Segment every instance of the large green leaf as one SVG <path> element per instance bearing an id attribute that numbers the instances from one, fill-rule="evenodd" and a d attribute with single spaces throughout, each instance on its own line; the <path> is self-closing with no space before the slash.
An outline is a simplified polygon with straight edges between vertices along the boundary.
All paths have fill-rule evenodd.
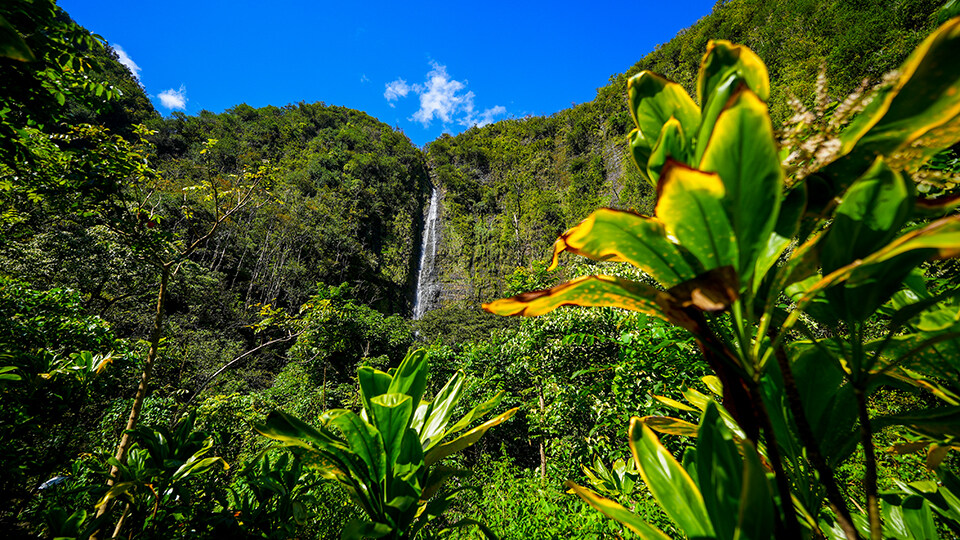
<path id="1" fill-rule="evenodd" d="M 900 173 L 891 169 L 882 158 L 878 158 L 867 172 L 856 181 L 844 194 L 836 209 L 832 225 L 821 241 L 820 256 L 824 275 L 829 273 L 858 259 L 864 258 L 891 241 L 909 217 L 913 204 L 913 195 L 911 187 Z"/>
<path id="2" fill-rule="evenodd" d="M 667 239 L 662 223 L 658 220 L 625 211 L 610 209 L 598 209 L 583 221 L 560 236 L 555 243 L 551 270 L 557 266 L 560 253 L 568 251 L 596 260 L 627 262 L 643 270 L 666 288 L 671 287 L 696 276 L 696 272 L 684 258 L 678 246 Z"/>
<path id="3" fill-rule="evenodd" d="M 794 380 L 806 418 L 825 458 L 834 466 L 844 462 L 856 448 L 860 433 L 857 423 L 857 406 L 853 389 L 849 383 L 838 359 L 842 353 L 825 343 L 817 344 L 803 341 L 792 343 L 786 347 L 786 353 L 790 361 Z"/>
<path id="4" fill-rule="evenodd" d="M 370 411 L 371 407 L 370 400 L 378 396 L 388 392 L 392 379 L 391 375 L 368 366 L 363 366 L 358 369 L 358 378 L 362 402 L 366 411 Z"/>
<path id="5" fill-rule="evenodd" d="M 657 217 L 663 223 L 668 236 L 678 239 L 679 243 L 699 260 L 705 270 L 726 266 L 738 267 L 738 252 L 736 237 L 723 206 L 726 195 L 723 183 L 718 175 L 699 171 L 671 161 L 665 168 L 658 187 Z"/>
<path id="6" fill-rule="evenodd" d="M 698 426 L 683 420 L 671 417 L 657 416 L 646 416 L 641 418 L 642 422 L 655 431 L 660 433 L 667 434 L 690 437 L 698 437 Z"/>
<path id="7" fill-rule="evenodd" d="M 871 426 L 878 430 L 891 425 L 902 425 L 914 431 L 938 440 L 947 440 L 960 437 L 960 406 L 954 406 L 929 409 L 901 415 L 887 415 L 879 416 L 871 420 Z"/>
<path id="8" fill-rule="evenodd" d="M 474 444 L 491 428 L 505 421 L 510 418 L 517 412 L 518 408 L 513 408 L 470 430 L 455 439 L 436 446 L 426 453 L 424 460 L 425 466 L 430 466 L 447 456 L 460 451 Z"/>
<path id="9" fill-rule="evenodd" d="M 534 316 L 544 314 L 566 305 L 605 307 L 617 307 L 640 312 L 658 317 L 693 331 L 698 329 L 697 323 L 681 310 L 681 306 L 670 294 L 645 284 L 610 276 L 585 276 L 546 290 L 530 292 L 513 297 L 499 300 L 483 305 L 483 309 L 497 315 L 515 315 Z"/>
<path id="10" fill-rule="evenodd" d="M 632 512 L 615 502 L 600 496 L 594 492 L 578 485 L 568 480 L 565 485 L 590 505 L 608 517 L 617 521 L 625 526 L 644 540 L 668 540 L 669 536 L 643 520 Z"/>
<path id="11" fill-rule="evenodd" d="M 766 67 L 760 58 L 750 49 L 742 45 L 737 45 L 725 40 L 710 40 L 698 71 L 697 90 L 697 99 L 702 105 L 707 106 L 718 88 L 731 72 L 737 72 L 746 83 L 748 87 L 764 101 L 769 100 L 770 90 L 769 76 Z"/>
<path id="12" fill-rule="evenodd" d="M 924 498 L 918 495 L 906 495 L 898 493 L 883 493 L 881 497 L 880 509 L 883 520 L 884 537 L 898 540 L 935 539 L 939 537 L 930 506 Z"/>
<path id="13" fill-rule="evenodd" d="M 662 128 L 671 118 L 675 118 L 682 128 L 683 133 L 692 134 L 696 133 L 700 122 L 700 110 L 681 86 L 648 71 L 644 71 L 628 79 L 628 90 L 631 113 L 638 129 L 631 136 L 631 146 L 635 148 L 634 155 L 641 170 L 646 172 L 650 154 L 660 136 Z"/>
<path id="14" fill-rule="evenodd" d="M 742 89 L 731 98 L 717 120 L 698 168 L 703 171 L 717 173 L 723 183 L 725 194 L 723 202 L 737 239 L 741 283 L 745 286 L 749 283 L 757 260 L 768 243 L 779 213 L 783 176 L 775 140 L 766 105 L 750 89 Z"/>
<path id="15" fill-rule="evenodd" d="M 350 471 L 365 481 L 367 485 L 378 484 L 383 481 L 386 476 L 386 454 L 379 431 L 372 425 L 366 422 L 358 415 L 349 410 L 339 409 L 324 413 L 320 418 L 323 422 L 337 427 L 342 433 L 352 452 L 360 458 L 366 466 L 368 477 L 360 473 L 364 471 Z"/>
<path id="16" fill-rule="evenodd" d="M 480 418 L 493 410 L 500 403 L 504 391 L 500 391 L 490 399 L 476 406 L 459 420 L 445 432 L 443 436 L 451 435 L 464 430 L 475 420 Z M 443 439 L 442 437 L 436 439 L 436 443 Z"/>
<path id="17" fill-rule="evenodd" d="M 756 292 L 762 283 L 765 276 L 774 266 L 776 262 L 793 240 L 799 230 L 801 218 L 806 207 L 806 191 L 804 183 L 788 192 L 787 197 L 782 201 L 774 229 L 768 238 L 766 245 L 760 250 L 755 267 L 754 280 L 754 292 Z"/>
<path id="18" fill-rule="evenodd" d="M 385 474 L 390 475 L 396 463 L 401 450 L 401 442 L 407 430 L 412 413 L 412 400 L 410 396 L 396 393 L 388 393 L 376 397 L 371 400 L 372 421 L 380 435 L 383 449 L 386 453 L 385 460 Z"/>
<path id="19" fill-rule="evenodd" d="M 855 166 L 865 167 L 878 155 L 889 155 L 923 144 L 922 158 L 928 157 L 956 142 L 960 131 L 960 56 L 955 53 L 960 47 L 960 17 L 947 22 L 916 48 L 900 69 L 898 81 L 878 95 L 842 135 L 842 153 L 849 153 L 843 164 L 848 171 Z"/>
<path id="20" fill-rule="evenodd" d="M 411 397 L 413 406 L 417 406 L 420 402 L 426 387 L 426 381 L 428 373 L 428 355 L 422 348 L 408 353 L 394 374 L 388 390 L 389 393 L 405 394 Z"/>
<path id="21" fill-rule="evenodd" d="M 426 410 L 422 427 L 419 431 L 419 438 L 425 451 L 428 450 L 438 442 L 445 433 L 446 427 L 454 408 L 461 397 L 465 374 L 458 370 L 437 394 L 434 400 Z"/>
<path id="22" fill-rule="evenodd" d="M 741 440 L 740 444 L 743 457 L 742 493 L 739 498 L 739 509 L 737 519 L 737 531 L 733 538 L 748 540 L 765 540 L 774 537 L 776 518 L 776 512 L 773 502 L 773 494 L 758 452 L 749 440 Z"/>
<path id="23" fill-rule="evenodd" d="M 680 121 L 672 116 L 663 126 L 658 137 L 651 150 L 651 154 L 647 164 L 647 171 L 649 180 L 655 184 L 659 179 L 660 174 L 667 161 L 671 159 L 683 163 L 689 163 L 690 143 L 686 138 Z"/>
<path id="24" fill-rule="evenodd" d="M 687 472 L 662 445 L 653 431 L 635 416 L 631 421 L 629 432 L 630 447 L 642 478 L 663 510 L 681 529 L 688 538 L 710 538 L 715 536 L 701 493 Z"/>
<path id="25" fill-rule="evenodd" d="M 33 61 L 36 59 L 32 51 L 17 31 L 0 15 L 0 57 L 4 57 L 26 62 Z"/>
<path id="26" fill-rule="evenodd" d="M 853 262 L 825 276 L 813 286 L 809 287 L 803 297 L 797 301 L 797 307 L 788 317 L 782 327 L 784 331 L 790 328 L 797 320 L 801 311 L 823 291 L 839 283 L 846 282 L 856 285 L 867 282 L 878 275 L 894 271 L 901 272 L 907 267 L 907 273 L 914 268 L 919 260 L 951 257 L 960 254 L 960 216 L 950 216 L 936 221 L 903 235 L 879 250 L 864 258 Z M 909 255 L 909 258 L 896 260 L 900 267 L 892 269 L 882 263 L 893 260 L 902 255 Z"/>
<path id="27" fill-rule="evenodd" d="M 744 468 L 733 434 L 720 417 L 716 404 L 710 400 L 702 417 L 698 432 L 696 459 L 697 481 L 708 515 L 719 538 L 734 538 L 734 533 L 737 527 L 737 514 L 741 492 L 747 489 L 742 484 L 741 474 Z"/>

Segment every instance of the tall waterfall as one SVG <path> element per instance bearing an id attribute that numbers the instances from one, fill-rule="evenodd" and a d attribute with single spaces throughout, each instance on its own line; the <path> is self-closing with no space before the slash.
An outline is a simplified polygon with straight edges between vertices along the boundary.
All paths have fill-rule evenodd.
<path id="1" fill-rule="evenodd" d="M 413 319 L 419 320 L 427 310 L 437 305 L 441 291 L 436 263 L 436 255 L 439 243 L 438 217 L 439 213 L 439 193 L 436 187 L 433 187 L 422 237 L 421 252 L 418 270 L 418 277 L 413 308 Z"/>

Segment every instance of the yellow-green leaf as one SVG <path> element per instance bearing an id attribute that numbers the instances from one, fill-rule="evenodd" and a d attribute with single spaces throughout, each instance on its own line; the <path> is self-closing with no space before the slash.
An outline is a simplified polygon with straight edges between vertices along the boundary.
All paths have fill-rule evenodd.
<path id="1" fill-rule="evenodd" d="M 552 311 L 564 305 L 603 307 L 616 307 L 636 311 L 655 316 L 696 332 L 698 326 L 681 308 L 674 298 L 667 293 L 645 284 L 610 276 L 585 276 L 546 290 L 529 292 L 483 305 L 483 309 L 494 314 L 507 315 L 538 316 Z"/>
<path id="2" fill-rule="evenodd" d="M 731 98 L 717 120 L 699 165 L 701 171 L 718 173 L 725 189 L 724 206 L 737 238 L 741 282 L 745 287 L 752 276 L 756 261 L 767 244 L 777 219 L 783 185 L 783 176 L 772 126 L 765 104 L 751 90 L 743 88 Z"/>
<path id="3" fill-rule="evenodd" d="M 684 163 L 688 163 L 689 144 L 685 137 L 681 123 L 672 115 L 662 127 L 656 142 L 653 146 L 647 164 L 648 177 L 653 184 L 658 181 L 662 170 L 668 159 L 672 159 Z"/>
<path id="4" fill-rule="evenodd" d="M 898 80 L 874 99 L 843 134 L 841 153 L 849 153 L 847 161 L 867 167 L 877 155 L 890 155 L 898 151 L 905 150 L 921 137 L 931 134 L 925 141 L 929 149 L 922 154 L 928 158 L 935 151 L 949 146 L 955 142 L 958 133 L 956 125 L 960 120 L 960 54 L 960 17 L 945 23 L 916 48 L 900 69 Z"/>
<path id="5" fill-rule="evenodd" d="M 643 71 L 628 80 L 628 92 L 631 112 L 635 123 L 644 141 L 648 142 L 648 148 L 652 148 L 654 142 L 659 138 L 661 130 L 671 117 L 676 118 L 686 134 L 696 134 L 700 121 L 700 109 L 681 86 L 649 71 Z M 646 170 L 646 163 L 642 163 L 641 168 Z"/>
<path id="6" fill-rule="evenodd" d="M 582 487 L 568 480 L 564 484 L 591 506 L 610 518 L 619 522 L 636 534 L 643 540 L 668 540 L 671 538 L 655 527 L 647 523 L 632 512 L 615 502 L 602 497 L 590 490 Z"/>
<path id="7" fill-rule="evenodd" d="M 664 169 L 658 187 L 657 217 L 664 225 L 668 238 L 673 237 L 685 248 L 699 260 L 705 271 L 728 265 L 738 269 L 738 249 L 735 235 L 723 206 L 726 194 L 723 183 L 717 174 L 707 173 L 670 161 Z"/>
<path id="8" fill-rule="evenodd" d="M 599 209 L 581 223 L 567 231 L 555 242 L 551 270 L 557 266 L 560 252 L 569 251 L 596 260 L 627 262 L 641 269 L 667 288 L 695 277 L 696 273 L 683 256 L 678 246 L 667 239 L 663 226 L 658 220 L 624 211 L 609 209 Z"/>
<path id="9" fill-rule="evenodd" d="M 634 416 L 631 420 L 629 431 L 630 448 L 641 476 L 663 510 L 683 531 L 689 538 L 706 538 L 714 536 L 714 531 L 707 513 L 701 493 L 687 472 L 660 442 L 655 433 L 638 418 Z"/>
<path id="10" fill-rule="evenodd" d="M 659 433 L 697 438 L 698 433 L 698 427 L 691 423 L 676 418 L 660 416 L 645 416 L 640 419 L 643 423 Z"/>
<path id="11" fill-rule="evenodd" d="M 727 76 L 731 72 L 738 72 L 740 76 L 754 93 L 764 101 L 769 100 L 770 90 L 769 76 L 766 67 L 760 58 L 750 49 L 742 45 L 737 45 L 725 40 L 710 40 L 707 45 L 707 50 L 702 59 L 698 74 L 697 89 L 697 99 L 703 105 L 707 104 L 716 88 Z"/>

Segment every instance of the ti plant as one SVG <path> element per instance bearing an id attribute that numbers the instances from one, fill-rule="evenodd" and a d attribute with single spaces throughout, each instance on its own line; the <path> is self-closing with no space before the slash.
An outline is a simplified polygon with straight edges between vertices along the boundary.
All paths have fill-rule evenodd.
<path id="1" fill-rule="evenodd" d="M 953 290 L 933 294 L 926 289 L 919 266 L 926 261 L 960 255 L 960 217 L 952 212 L 960 197 L 922 198 L 911 180 L 932 157 L 960 140 L 960 18 L 948 20 L 913 52 L 893 78 L 858 104 L 855 119 L 833 138 L 826 137 L 800 175 L 787 178 L 780 161 L 792 152 L 778 147 L 766 105 L 770 90 L 766 67 L 750 49 L 724 41 L 710 41 L 697 77 L 697 103 L 677 84 L 646 71 L 629 79 L 629 103 L 636 126 L 628 142 L 637 165 L 656 190 L 655 216 L 601 208 L 555 241 L 552 268 L 564 251 L 594 259 L 632 263 L 659 283 L 660 287 L 609 276 L 588 276 L 554 287 L 492 302 L 484 308 L 499 315 L 541 315 L 564 305 L 619 307 L 654 315 L 690 331 L 717 378 L 713 384 L 722 394 L 722 406 L 703 403 L 701 426 L 686 425 L 686 434 L 698 436 L 697 449 L 679 465 L 656 440 L 650 420 L 633 419 L 630 444 L 641 476 L 661 505 L 690 538 L 725 538 L 880 537 L 896 524 L 879 505 L 874 433 L 887 426 L 903 426 L 941 457 L 959 436 L 960 317 Z M 867 406 L 869 395 L 886 386 L 911 387 L 939 399 L 940 406 L 903 415 L 871 418 Z M 865 527 L 860 531 L 833 471 L 853 454 L 859 444 L 864 452 Z M 580 488 L 577 492 L 590 503 L 645 537 L 662 538 L 661 533 L 622 509 Z"/>
<path id="2" fill-rule="evenodd" d="M 276 411 L 270 414 L 265 424 L 255 427 L 261 434 L 280 441 L 295 451 L 305 463 L 315 466 L 327 478 L 338 481 L 368 518 L 347 524 L 342 531 L 342 538 L 383 538 L 406 539 L 428 534 L 424 527 L 441 516 L 465 485 L 441 493 L 441 489 L 450 478 L 467 475 L 466 471 L 440 465 L 441 460 L 476 443 L 487 430 L 511 418 L 518 409 L 511 409 L 470 429 L 473 422 L 490 412 L 499 404 L 500 394 L 477 406 L 450 426 L 452 415 L 462 395 L 465 376 L 462 371 L 456 372 L 431 401 L 424 400 L 428 373 L 428 356 L 421 350 L 409 354 L 396 369 L 386 373 L 366 366 L 359 369 L 358 374 L 363 411 L 359 414 L 341 408 L 321 414 L 319 427 L 315 428 L 291 416 Z M 485 534 L 491 534 L 480 523 L 468 518 L 451 523 L 438 521 L 438 525 L 445 528 L 479 526 Z"/>

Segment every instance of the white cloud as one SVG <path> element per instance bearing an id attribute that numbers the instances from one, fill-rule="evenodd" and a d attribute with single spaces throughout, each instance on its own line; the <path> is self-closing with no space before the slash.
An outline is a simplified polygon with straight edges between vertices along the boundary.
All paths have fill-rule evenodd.
<path id="1" fill-rule="evenodd" d="M 495 117 L 506 114 L 506 108 L 499 105 L 485 110 L 480 114 L 480 118 L 473 123 L 480 127 L 490 124 L 494 121 Z"/>
<path id="2" fill-rule="evenodd" d="M 406 81 L 400 78 L 387 84 L 384 94 L 385 99 L 386 99 L 391 107 L 396 107 L 392 102 L 407 96 L 412 89 L 417 92 L 421 91 L 419 85 L 408 85 Z"/>
<path id="3" fill-rule="evenodd" d="M 141 68 L 133 61 L 121 46 L 117 44 L 110 45 L 117 55 L 120 63 L 128 68 L 136 80 L 139 81 Z"/>
<path id="4" fill-rule="evenodd" d="M 162 106 L 168 109 L 178 109 L 185 110 L 187 100 L 185 87 L 182 84 L 178 90 L 170 89 L 161 92 L 158 96 L 161 102 Z"/>
<path id="5" fill-rule="evenodd" d="M 387 84 L 384 95 L 391 107 L 395 106 L 393 102 L 405 97 L 412 91 L 420 97 L 420 108 L 413 114 L 412 119 L 428 127 L 432 121 L 439 120 L 445 125 L 454 122 L 467 126 L 477 125 L 482 126 L 491 123 L 495 117 L 506 113 L 505 107 L 499 105 L 485 110 L 478 116 L 475 112 L 475 93 L 466 90 L 467 82 L 454 80 L 448 75 L 446 66 L 431 61 L 432 70 L 427 73 L 426 81 L 423 85 L 417 84 L 410 85 L 405 80 L 400 78 Z"/>
<path id="6" fill-rule="evenodd" d="M 363 84 L 365 84 L 371 82 L 371 81 L 365 74 L 361 74 L 360 82 Z"/>

